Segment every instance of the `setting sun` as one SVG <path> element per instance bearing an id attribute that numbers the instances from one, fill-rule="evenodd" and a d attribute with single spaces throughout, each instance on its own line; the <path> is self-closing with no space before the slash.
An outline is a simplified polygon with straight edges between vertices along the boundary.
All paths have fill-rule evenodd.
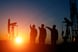
<path id="1" fill-rule="evenodd" d="M 15 41 L 17 44 L 21 44 L 23 41 L 21 37 L 16 37 Z"/>
<path id="2" fill-rule="evenodd" d="M 23 35 L 19 35 L 15 37 L 14 40 L 14 44 L 17 45 L 24 45 L 22 44 L 28 43 L 28 39 L 27 36 Z"/>

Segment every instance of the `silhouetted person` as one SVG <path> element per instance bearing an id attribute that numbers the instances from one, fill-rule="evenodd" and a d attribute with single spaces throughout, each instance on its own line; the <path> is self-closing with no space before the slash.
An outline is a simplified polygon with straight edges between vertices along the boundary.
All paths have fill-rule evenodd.
<path id="1" fill-rule="evenodd" d="M 54 52 L 56 47 L 56 42 L 58 39 L 58 30 L 56 29 L 56 25 L 53 25 L 53 28 L 47 27 L 45 28 L 48 28 L 51 32 L 51 45 L 52 45 Z"/>
<path id="2" fill-rule="evenodd" d="M 31 25 L 33 26 L 30 25 L 30 40 L 31 43 L 35 43 L 35 42 L 37 35 L 37 28 L 36 30 L 35 25 Z"/>
<path id="3" fill-rule="evenodd" d="M 46 36 L 47 32 L 46 34 L 46 29 L 44 28 L 44 24 L 41 24 L 41 27 L 39 27 L 39 44 L 45 44 Z"/>

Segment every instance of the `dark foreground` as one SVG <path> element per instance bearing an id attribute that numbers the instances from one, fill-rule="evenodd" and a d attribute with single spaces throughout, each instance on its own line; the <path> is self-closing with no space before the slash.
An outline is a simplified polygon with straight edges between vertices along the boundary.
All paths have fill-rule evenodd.
<path id="1" fill-rule="evenodd" d="M 36 45 L 32 44 L 34 45 L 29 44 L 25 44 L 21 46 L 15 45 L 12 44 L 14 43 L 7 41 L 2 41 L 1 39 L 0 44 L 0 52 L 53 52 L 53 49 L 51 45 L 44 45 L 34 44 Z M 56 46 L 56 52 L 69 52 L 67 51 L 71 52 L 69 51 L 78 52 L 78 44 L 76 43 L 63 43 Z"/>

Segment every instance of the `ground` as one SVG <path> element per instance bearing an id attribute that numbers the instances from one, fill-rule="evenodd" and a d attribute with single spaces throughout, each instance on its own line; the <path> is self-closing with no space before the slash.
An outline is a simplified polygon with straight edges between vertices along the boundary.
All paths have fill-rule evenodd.
<path id="1" fill-rule="evenodd" d="M 9 41 L 0 40 L 0 52 L 53 52 L 53 49 L 51 45 L 46 45 L 32 44 L 25 44 L 21 46 L 19 45 L 20 46 L 16 45 L 13 45 L 13 43 Z M 62 43 L 56 46 L 56 52 L 66 52 L 71 51 L 78 52 L 78 51 L 77 47 L 78 49 L 78 44 L 76 43 Z"/>

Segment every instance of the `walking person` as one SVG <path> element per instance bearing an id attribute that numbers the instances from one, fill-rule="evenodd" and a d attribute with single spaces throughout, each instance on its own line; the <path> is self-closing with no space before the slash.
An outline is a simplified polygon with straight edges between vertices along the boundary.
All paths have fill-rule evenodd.
<path id="1" fill-rule="evenodd" d="M 31 26 L 30 24 L 30 43 L 35 43 L 37 35 L 37 30 L 34 24 Z"/>
<path id="2" fill-rule="evenodd" d="M 41 24 L 41 27 L 39 27 L 39 44 L 45 44 L 46 36 L 47 32 L 46 34 L 46 29 L 44 28 L 44 24 Z"/>
<path id="3" fill-rule="evenodd" d="M 56 29 L 56 25 L 52 25 L 54 26 L 52 28 L 48 27 L 45 28 L 48 28 L 51 32 L 51 44 L 53 48 L 54 52 L 56 47 L 56 42 L 58 39 L 58 30 Z"/>

